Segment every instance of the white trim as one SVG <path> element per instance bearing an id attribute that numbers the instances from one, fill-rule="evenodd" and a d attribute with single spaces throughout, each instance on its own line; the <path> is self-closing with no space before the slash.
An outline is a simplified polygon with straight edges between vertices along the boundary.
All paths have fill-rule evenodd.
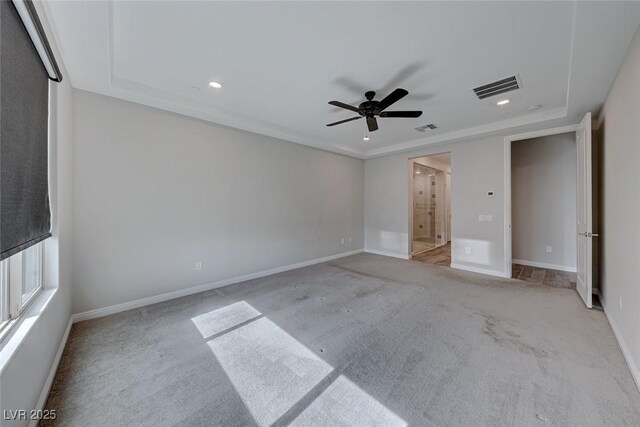
<path id="1" fill-rule="evenodd" d="M 512 193 L 511 186 L 512 170 L 511 161 L 511 149 L 512 141 L 509 137 L 505 137 L 503 144 L 503 163 L 504 167 L 503 171 L 504 217 L 504 267 L 504 273 L 510 272 L 512 268 L 512 208 L 511 197 Z"/>
<path id="2" fill-rule="evenodd" d="M 382 251 L 364 248 L 364 252 L 378 255 L 396 258 L 403 259 L 407 260 L 410 259 L 409 255 L 405 254 L 398 253 L 392 252 Z"/>
<path id="3" fill-rule="evenodd" d="M 553 120 L 566 118 L 567 114 L 567 107 L 565 106 L 554 108 L 536 113 L 515 117 L 513 118 L 449 132 L 425 138 L 418 139 L 383 147 L 367 150 L 365 154 L 365 159 L 369 159 L 408 151 L 412 151 L 429 146 L 437 146 L 492 135 L 503 134 L 510 129 L 515 129 L 525 126 L 544 126 L 544 123 Z"/>
<path id="4" fill-rule="evenodd" d="M 505 136 L 503 140 L 503 159 L 504 201 L 504 277 L 511 277 L 512 261 L 512 217 L 511 212 L 512 208 L 511 187 L 511 143 L 515 141 L 540 137 L 571 132 L 575 132 L 578 128 L 579 124 L 573 124 L 564 126 Z"/>
<path id="5" fill-rule="evenodd" d="M 504 278 L 511 278 L 511 272 L 508 274 L 504 274 L 506 273 L 496 270 L 486 269 L 475 267 L 458 264 L 452 263 L 450 265 L 451 269 L 455 269 L 462 270 L 477 273 L 494 276 Z"/>
<path id="6" fill-rule="evenodd" d="M 60 343 L 58 350 L 54 359 L 48 376 L 43 387 L 41 394 L 35 408 L 36 411 L 43 410 L 47 400 L 60 362 L 69 336 L 72 324 L 72 318 L 70 317 L 66 328 Z M 38 424 L 38 420 L 34 419 L 29 423 L 29 427 L 36 427 Z"/>
<path id="7" fill-rule="evenodd" d="M 568 272 L 575 272 L 577 271 L 576 267 L 567 266 L 544 263 L 525 260 L 517 259 L 512 259 L 513 263 L 528 266 L 556 270 Z"/>
<path id="8" fill-rule="evenodd" d="M 57 288 L 45 288 L 21 316 L 18 317 L 13 320 L 6 335 L 0 343 L 0 376 L 2 375 L 21 346 L 24 342 L 25 338 L 36 324 L 40 321 L 42 314 L 47 308 L 57 291 Z"/>
<path id="9" fill-rule="evenodd" d="M 414 194 L 413 196 L 414 188 L 414 174 L 413 170 L 415 166 L 415 162 L 411 157 L 408 161 L 408 207 L 408 231 L 407 254 L 407 259 L 410 259 L 413 255 L 413 239 L 414 201 Z"/>
<path id="10" fill-rule="evenodd" d="M 345 257 L 364 252 L 363 248 L 356 250 L 288 265 L 267 270 L 247 274 L 192 287 L 126 302 L 110 306 L 73 314 L 71 317 L 74 323 L 97 318 L 133 309 L 170 300 L 226 286 L 283 272 L 300 268 Z"/>
<path id="11" fill-rule="evenodd" d="M 579 124 L 572 124 L 574 125 L 569 125 L 558 127 L 527 132 L 508 136 L 506 136 L 504 140 L 509 139 L 509 142 L 534 138 L 536 138 L 553 135 L 565 133 L 574 132 L 578 129 Z"/>
<path id="12" fill-rule="evenodd" d="M 436 246 L 417 252 L 412 252 L 411 254 L 411 258 L 415 257 L 414 256 L 422 254 L 439 248 L 445 244 L 441 244 L 443 245 Z"/>
<path id="13" fill-rule="evenodd" d="M 632 376 L 639 391 L 640 391 L 640 371 L 633 358 L 631 352 L 628 347 L 623 338 L 617 326 L 611 317 L 607 313 L 607 309 L 605 305 L 604 309 L 605 315 L 607 319 L 616 338 L 624 357 Z"/>

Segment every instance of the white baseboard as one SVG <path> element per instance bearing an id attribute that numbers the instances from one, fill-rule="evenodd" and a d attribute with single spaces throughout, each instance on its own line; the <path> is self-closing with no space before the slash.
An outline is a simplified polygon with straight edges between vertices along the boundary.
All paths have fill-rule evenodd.
<path id="1" fill-rule="evenodd" d="M 631 353 L 622 336 L 617 326 L 611 317 L 607 313 L 607 309 L 605 305 L 604 309 L 605 315 L 618 342 L 620 348 L 622 352 L 636 385 L 636 386 L 640 392 L 640 371 L 633 358 Z"/>
<path id="2" fill-rule="evenodd" d="M 97 318 L 153 304 L 226 286 L 279 273 L 300 268 L 357 254 L 363 252 L 363 249 L 351 251 L 280 267 L 221 280 L 214 282 L 140 299 L 135 300 L 102 308 L 96 309 L 74 314 L 71 317 L 74 323 Z"/>
<path id="3" fill-rule="evenodd" d="M 67 325 L 51 367 L 49 374 L 44 385 L 40 396 L 35 408 L 36 411 L 43 410 L 47 400 L 63 353 L 69 336 L 72 323 L 72 318 L 70 318 Z M 33 420 L 29 423 L 29 427 L 36 427 L 38 424 L 38 420 Z"/>
<path id="4" fill-rule="evenodd" d="M 511 278 L 511 272 L 507 274 L 501 271 L 494 270 L 468 266 L 459 264 L 451 263 L 450 266 L 452 268 L 477 273 L 483 274 L 505 278 Z"/>
<path id="5" fill-rule="evenodd" d="M 561 265 L 550 264 L 518 259 L 512 259 L 512 263 L 541 268 L 556 270 L 570 272 L 575 272 L 577 271 L 576 267 L 565 266 Z"/>
<path id="6" fill-rule="evenodd" d="M 397 258 L 402 259 L 410 259 L 409 255 L 391 252 L 382 251 L 364 248 L 364 252 L 369 253 L 385 256 Z"/>

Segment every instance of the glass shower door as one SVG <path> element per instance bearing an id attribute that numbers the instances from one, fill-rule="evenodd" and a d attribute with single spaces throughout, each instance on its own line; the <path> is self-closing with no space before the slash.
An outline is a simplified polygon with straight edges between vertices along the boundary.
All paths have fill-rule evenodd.
<path id="1" fill-rule="evenodd" d="M 414 162 L 413 173 L 413 231 L 412 254 L 416 254 L 436 247 L 437 241 L 436 218 L 437 199 L 436 184 L 436 170 Z"/>

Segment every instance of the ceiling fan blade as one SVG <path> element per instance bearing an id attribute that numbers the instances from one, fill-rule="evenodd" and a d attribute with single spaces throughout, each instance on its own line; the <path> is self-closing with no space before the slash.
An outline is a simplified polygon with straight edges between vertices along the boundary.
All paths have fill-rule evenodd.
<path id="1" fill-rule="evenodd" d="M 358 108 L 338 101 L 329 101 L 328 104 L 342 108 L 350 110 L 355 112 L 359 112 Z"/>
<path id="2" fill-rule="evenodd" d="M 378 103 L 377 107 L 382 111 L 408 94 L 408 92 L 404 89 L 398 88 Z"/>
<path id="3" fill-rule="evenodd" d="M 328 124 L 325 126 L 333 126 L 351 121 L 359 119 L 363 118 L 361 117 L 363 116 L 359 116 L 355 117 Z"/>
<path id="4" fill-rule="evenodd" d="M 381 112 L 379 117 L 401 118 L 416 118 L 421 116 L 422 115 L 422 111 L 389 111 L 385 112 Z"/>
<path id="5" fill-rule="evenodd" d="M 375 118 L 376 117 L 367 117 L 367 122 L 368 130 L 371 132 L 378 130 L 378 126 L 377 121 Z"/>

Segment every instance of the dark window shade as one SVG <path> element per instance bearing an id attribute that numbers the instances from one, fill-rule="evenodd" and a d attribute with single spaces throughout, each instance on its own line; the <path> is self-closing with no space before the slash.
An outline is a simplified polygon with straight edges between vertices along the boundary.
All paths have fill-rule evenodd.
<path id="1" fill-rule="evenodd" d="M 4 259 L 50 237 L 50 213 L 48 191 L 48 75 L 34 46 L 16 10 L 9 1 L 0 1 L 0 259 Z"/>

